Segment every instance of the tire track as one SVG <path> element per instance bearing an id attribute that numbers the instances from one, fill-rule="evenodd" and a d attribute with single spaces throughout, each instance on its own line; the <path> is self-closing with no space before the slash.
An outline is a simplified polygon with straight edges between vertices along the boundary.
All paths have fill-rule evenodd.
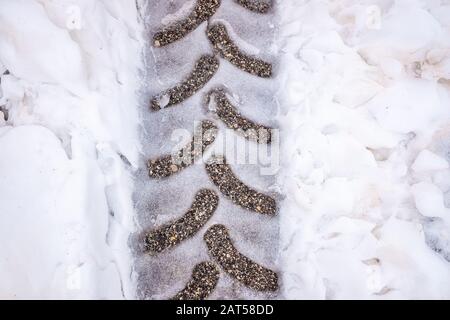
<path id="1" fill-rule="evenodd" d="M 247 251 L 255 245 L 266 260 L 266 249 L 271 256 L 276 248 L 276 228 L 264 224 L 278 211 L 275 199 L 251 188 L 238 179 L 226 163 L 219 163 L 217 156 L 206 164 L 206 175 L 202 167 L 197 177 L 197 169 L 181 171 L 194 163 L 217 139 L 218 128 L 213 122 L 206 120 L 194 130 L 194 139 L 179 151 L 147 161 L 148 175 L 154 179 L 142 194 L 155 196 L 156 201 L 150 204 L 141 201 L 145 213 L 151 217 L 143 222 L 151 227 L 144 237 L 140 237 L 140 249 L 144 244 L 147 254 L 139 260 L 139 267 L 146 265 L 139 275 L 139 289 L 142 297 L 158 298 L 167 296 L 168 287 L 184 288 L 171 298 L 177 300 L 201 300 L 210 297 L 252 298 L 256 292 L 272 293 L 278 291 L 278 275 L 273 271 L 251 260 L 236 249 L 225 225 L 231 225 L 232 232 L 245 232 L 239 247 Z M 255 78 L 255 84 L 243 86 L 249 90 L 251 102 L 254 90 L 264 90 L 256 83 L 263 83 L 262 88 L 269 88 L 264 78 L 273 77 L 272 64 L 245 53 L 233 41 L 222 23 L 211 25 L 211 16 L 223 14 L 220 0 L 198 0 L 187 17 L 166 27 L 153 26 L 157 31 L 153 37 L 153 46 L 161 49 L 152 49 L 154 72 L 163 67 L 172 75 L 173 70 L 167 69 L 173 64 L 180 64 L 178 48 L 190 49 L 184 43 L 168 46 L 183 38 L 207 21 L 207 37 L 205 44 L 211 48 L 200 47 L 194 55 L 200 56 L 191 72 L 175 85 L 155 95 L 150 98 L 150 108 L 155 111 L 185 102 L 205 87 L 219 71 L 220 57 L 246 73 L 263 79 Z M 272 142 L 272 128 L 257 123 L 243 116 L 228 99 L 225 91 L 215 90 L 210 91 L 210 96 L 214 99 L 216 116 L 227 126 L 250 141 L 254 145 Z M 174 110 L 153 114 L 149 123 L 156 127 L 150 137 L 164 134 L 168 124 L 180 126 L 187 114 L 180 114 L 179 121 Z M 192 196 L 191 186 L 207 187 L 209 183 L 216 185 L 221 193 L 231 201 L 226 201 L 219 206 L 219 197 L 213 190 L 205 189 L 198 191 L 188 211 L 181 218 L 174 218 L 170 208 L 174 206 L 181 210 L 177 204 L 185 201 L 186 195 Z M 267 13 L 271 6 L 258 1 L 236 1 L 243 7 L 256 13 Z M 156 216 L 169 214 L 172 219 L 167 223 L 155 228 Z M 162 9 L 156 13 L 157 21 L 164 18 L 162 14 L 167 14 L 166 6 L 155 1 L 155 7 Z M 228 73 L 235 68 L 222 67 L 225 81 L 232 81 Z M 202 237 L 196 236 L 206 224 L 214 224 Z M 186 283 L 179 281 L 186 278 L 186 267 L 192 268 L 191 279 Z M 166 5 L 172 9 L 181 6 L 181 0 Z M 219 282 L 221 270 L 230 275 Z M 261 215 L 245 215 L 244 210 L 254 211 Z M 226 83 L 219 83 L 214 79 L 216 87 L 225 87 Z M 218 262 L 219 268 L 212 262 L 207 262 L 211 257 Z M 201 108 L 202 103 L 199 99 L 191 98 L 196 103 Z M 195 121 L 196 113 L 187 117 L 191 121 Z M 231 281 L 236 281 L 244 285 L 236 287 Z M 206 243 L 207 250 L 196 250 Z M 232 8 L 243 11 L 237 5 Z M 266 130 L 260 135 L 254 133 Z M 212 50 L 214 55 L 206 54 Z M 186 56 L 180 60 L 186 62 Z M 175 180 L 180 176 L 184 180 Z"/>

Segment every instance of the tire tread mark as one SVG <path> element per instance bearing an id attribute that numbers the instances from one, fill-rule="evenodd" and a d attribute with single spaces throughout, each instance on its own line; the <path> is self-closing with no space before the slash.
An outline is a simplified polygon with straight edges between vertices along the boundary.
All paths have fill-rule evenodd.
<path id="1" fill-rule="evenodd" d="M 145 237 L 145 247 L 147 252 L 154 255 L 172 247 L 193 236 L 202 228 L 211 217 L 217 208 L 219 201 L 218 197 L 214 191 L 207 189 L 201 189 L 195 196 L 195 198 L 190 208 L 185 214 L 185 215 L 177 220 L 173 221 L 147 233 Z"/>
<path id="2" fill-rule="evenodd" d="M 278 275 L 273 271 L 258 264 L 242 254 L 236 249 L 230 236 L 228 230 L 224 225 L 216 224 L 209 228 L 204 235 L 204 239 L 207 245 L 209 253 L 217 262 L 225 272 L 235 279 L 251 289 L 258 291 L 263 291 L 273 292 L 278 290 Z"/>
<path id="3" fill-rule="evenodd" d="M 215 185 L 219 188 L 220 192 L 228 198 L 234 203 L 246 209 L 265 215 L 275 215 L 277 210 L 276 201 L 271 197 L 263 194 L 249 187 L 239 180 L 234 174 L 224 157 L 213 156 L 213 157 L 209 159 L 205 167 L 209 177 Z"/>
<path id="4" fill-rule="evenodd" d="M 156 32 L 153 38 L 153 46 L 158 47 L 165 46 L 183 38 L 198 27 L 202 23 L 207 20 L 213 15 L 215 14 L 217 10 L 220 6 L 221 2 L 220 0 L 197 0 L 196 4 L 192 12 L 184 19 L 169 26 L 164 28 L 160 31 Z"/>
<path id="5" fill-rule="evenodd" d="M 158 179 L 165 178 L 170 176 L 193 164 L 195 160 L 202 156 L 203 152 L 215 141 L 218 130 L 217 126 L 212 121 L 205 120 L 195 129 L 194 136 L 191 142 L 182 149 L 171 155 L 167 155 L 160 158 L 159 159 L 149 160 L 147 165 L 149 174 L 149 177 Z"/>
<path id="6" fill-rule="evenodd" d="M 210 262 L 203 262 L 198 264 L 194 267 L 190 281 L 187 284 L 184 289 L 177 293 L 171 300 L 205 300 L 213 291 L 217 285 L 220 276 L 220 272 L 218 268 L 214 263 Z"/>

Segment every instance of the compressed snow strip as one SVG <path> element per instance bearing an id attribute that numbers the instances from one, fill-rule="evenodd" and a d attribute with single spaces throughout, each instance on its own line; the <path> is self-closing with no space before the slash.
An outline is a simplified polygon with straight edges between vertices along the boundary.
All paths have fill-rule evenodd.
<path id="1" fill-rule="evenodd" d="M 217 10 L 220 6 L 221 0 L 197 0 L 194 10 L 189 14 L 187 18 L 168 27 L 163 28 L 163 30 L 156 33 L 153 39 L 155 48 L 156 47 L 164 46 L 180 39 L 184 37 L 188 34 L 194 30 L 202 23 L 210 18 Z"/>
<path id="2" fill-rule="evenodd" d="M 182 149 L 174 153 L 155 160 L 149 160 L 148 163 L 149 176 L 153 178 L 164 178 L 172 175 L 193 164 L 195 160 L 202 156 L 208 146 L 214 142 L 217 134 L 218 128 L 212 121 L 202 121 L 194 133 L 194 136 L 191 143 L 190 143 Z"/>
<path id="3" fill-rule="evenodd" d="M 184 81 L 172 88 L 161 93 L 152 99 L 150 104 L 152 109 L 156 111 L 166 107 L 169 107 L 182 102 L 195 94 L 199 90 L 206 85 L 207 82 L 212 78 L 219 68 L 219 61 L 214 56 L 208 55 L 204 55 L 197 61 L 193 70 L 190 74 Z M 161 101 L 166 100 L 164 103 Z M 167 97 L 169 97 L 168 102 Z"/>
<path id="4" fill-rule="evenodd" d="M 207 189 L 199 191 L 196 195 L 190 209 L 180 218 L 148 233 L 145 238 L 145 243 L 146 249 L 149 253 L 154 254 L 161 252 L 178 244 L 196 234 L 206 223 L 211 217 L 215 211 L 219 203 L 219 199 L 215 192 Z"/>
<path id="5" fill-rule="evenodd" d="M 415 172 L 420 172 L 436 170 L 444 170 L 449 168 L 448 162 L 443 158 L 428 150 L 422 150 L 419 154 L 411 167 Z"/>
<path id="6" fill-rule="evenodd" d="M 165 89 L 180 83 L 191 71 L 196 59 L 206 53 L 213 51 L 204 31 L 212 21 L 201 25 L 185 39 L 175 42 L 164 48 L 148 48 L 146 80 L 152 95 L 163 91 L 161 104 L 168 108 L 156 113 L 144 113 L 143 133 L 148 138 L 144 138 L 143 152 L 147 159 L 154 159 L 180 149 L 190 142 L 186 131 L 183 142 L 172 149 L 165 138 L 176 128 L 187 128 L 204 117 L 204 94 L 216 87 L 225 85 L 241 96 L 247 102 L 245 115 L 253 115 L 252 120 L 262 123 L 273 123 L 269 120 L 276 114 L 277 104 L 274 97 L 277 87 L 276 82 L 258 78 L 240 71 L 226 61 L 221 60 L 220 67 L 217 73 L 206 86 L 180 105 L 189 107 L 187 111 L 169 107 L 168 100 L 164 93 Z M 136 204 L 139 222 L 147 231 L 176 218 L 177 213 L 184 213 L 196 190 L 193 186 L 207 186 L 211 184 L 203 166 L 194 165 L 169 178 L 156 181 L 148 181 L 146 173 L 141 171 L 137 177 Z M 164 298 L 172 295 L 186 284 L 187 271 L 192 270 L 195 264 L 206 259 L 207 251 L 201 237 L 195 236 L 181 244 L 156 256 L 137 255 L 136 269 L 139 279 L 138 295 L 143 298 L 152 299 Z M 251 246 L 253 240 L 255 245 L 253 257 L 269 264 L 277 258 L 277 219 L 250 213 L 228 201 L 218 193 L 221 198 L 221 204 L 209 223 L 231 218 L 230 230 L 239 230 L 236 237 L 251 240 L 245 241 L 244 248 Z M 227 5 L 223 5 L 211 20 L 228 20 L 236 32 L 229 34 L 246 53 L 256 54 L 254 50 L 242 45 L 241 37 L 251 36 L 248 40 L 256 47 L 261 47 L 261 55 L 266 54 L 275 34 L 272 15 L 263 16 L 254 14 L 229 1 Z M 146 2 L 148 9 L 146 18 L 149 30 L 158 30 L 161 21 L 177 8 L 177 12 L 170 17 L 170 24 L 194 8 L 195 1 L 164 1 L 152 0 Z M 226 277 L 220 280 L 211 298 L 246 299 L 262 295 L 243 286 L 234 287 L 230 278 Z M 256 188 L 264 190 L 276 180 L 273 176 L 262 177 L 258 175 L 258 166 L 240 166 L 236 167 L 242 177 L 252 182 Z M 258 144 L 245 140 L 229 130 L 219 131 L 218 138 L 229 135 L 237 142 L 250 146 L 250 152 L 256 151 Z M 209 153 L 230 146 L 230 151 L 235 150 L 231 139 L 216 139 Z M 247 28 L 254 30 L 251 35 L 247 33 Z M 226 127 L 221 123 L 214 120 L 222 128 Z M 255 233 L 259 229 L 263 230 L 260 235 Z M 250 25 L 247 17 L 253 17 Z M 263 150 L 271 151 L 269 146 Z M 247 152 L 243 152 L 241 156 L 246 156 Z"/>
<path id="7" fill-rule="evenodd" d="M 219 280 L 220 273 L 218 267 L 214 263 L 210 262 L 202 262 L 194 267 L 192 274 L 192 279 L 188 283 L 185 288 L 175 295 L 171 300 L 203 300 L 207 298 L 215 288 Z"/>
<path id="8" fill-rule="evenodd" d="M 442 191 L 438 187 L 433 184 L 429 182 L 421 182 L 412 186 L 412 191 L 415 201 L 416 206 L 420 213 L 425 216 L 430 217 L 437 217 L 442 218 L 446 221 L 450 222 L 450 209 L 446 208 L 444 204 L 444 199 Z"/>
<path id="9" fill-rule="evenodd" d="M 204 236 L 204 239 L 208 247 L 209 252 L 214 259 L 219 263 L 223 270 L 238 281 L 251 288 L 258 291 L 267 291 L 272 292 L 278 290 L 278 277 L 275 272 L 256 263 L 240 253 L 234 246 L 227 229 L 224 225 L 214 225 L 208 229 Z"/>

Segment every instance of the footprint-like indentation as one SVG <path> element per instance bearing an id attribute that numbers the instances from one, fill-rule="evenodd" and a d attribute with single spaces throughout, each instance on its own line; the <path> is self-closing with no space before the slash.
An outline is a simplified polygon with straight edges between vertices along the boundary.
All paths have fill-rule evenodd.
<path id="1" fill-rule="evenodd" d="M 272 128 L 258 124 L 242 116 L 238 111 L 231 103 L 227 97 L 226 93 L 223 89 L 219 88 L 210 92 L 208 96 L 208 103 L 210 107 L 209 110 L 213 112 L 226 124 L 228 128 L 235 130 L 241 135 L 250 140 L 260 143 L 270 143 L 272 136 Z M 214 104 L 211 105 L 209 99 L 214 98 Z"/>
<path id="2" fill-rule="evenodd" d="M 261 214 L 271 215 L 275 215 L 277 210 L 276 207 L 276 201 L 271 197 L 254 190 L 243 183 L 235 176 L 226 161 L 224 157 L 214 156 L 206 163 L 206 170 L 213 183 L 218 187 L 220 191 L 234 203 L 246 209 L 254 211 Z"/>
<path id="3" fill-rule="evenodd" d="M 226 29 L 225 25 L 220 22 L 209 27 L 207 31 L 207 35 L 215 50 L 219 52 L 222 58 L 226 59 L 232 64 L 242 70 L 249 73 L 260 77 L 267 78 L 272 76 L 272 65 L 260 59 L 248 55 L 242 52 L 234 42 L 230 38 Z"/>
<path id="4" fill-rule="evenodd" d="M 275 272 L 256 263 L 239 252 L 234 246 L 227 229 L 224 225 L 214 225 L 208 229 L 204 236 L 204 239 L 207 245 L 210 254 L 229 275 L 248 287 L 258 291 L 268 291 L 272 292 L 278 290 L 278 277 Z"/>
<path id="5" fill-rule="evenodd" d="M 196 63 L 194 69 L 188 77 L 182 82 L 174 87 L 167 90 L 159 94 L 153 98 L 150 103 L 152 109 L 156 111 L 182 102 L 193 95 L 205 85 L 212 78 L 219 68 L 219 63 L 218 59 L 211 55 L 203 55 Z"/>
<path id="6" fill-rule="evenodd" d="M 180 243 L 196 234 L 206 223 L 211 218 L 217 207 L 220 200 L 214 191 L 206 189 L 202 189 L 197 193 L 191 206 L 184 216 L 174 221 L 162 226 L 155 230 L 148 232 L 145 238 L 145 247 L 147 252 L 151 254 L 157 254 Z"/>
<path id="7" fill-rule="evenodd" d="M 153 38 L 153 43 L 155 47 L 159 47 L 167 45 L 180 39 L 184 37 L 188 34 L 194 30 L 202 23 L 207 20 L 213 15 L 215 14 L 217 10 L 220 6 L 221 2 L 220 0 L 198 0 L 192 12 L 184 19 L 169 26 L 164 28 L 156 33 Z"/>
<path id="8" fill-rule="evenodd" d="M 193 164 L 195 160 L 201 157 L 206 148 L 214 142 L 218 132 L 218 128 L 212 121 L 204 120 L 195 130 L 194 135 L 191 142 L 181 149 L 172 154 L 161 157 L 161 158 L 148 161 L 148 171 L 150 177 L 158 179 L 168 177 Z"/>
<path id="9" fill-rule="evenodd" d="M 262 1 L 258 0 L 235 0 L 235 2 L 236 2 L 248 10 L 263 14 L 268 13 L 270 9 L 271 5 L 267 2 Z"/>
<path id="10" fill-rule="evenodd" d="M 191 280 L 187 283 L 186 287 L 175 295 L 171 300 L 203 300 L 207 298 L 213 291 L 217 285 L 219 279 L 220 273 L 219 269 L 214 263 L 210 262 L 203 262 L 196 265 L 193 270 Z"/>

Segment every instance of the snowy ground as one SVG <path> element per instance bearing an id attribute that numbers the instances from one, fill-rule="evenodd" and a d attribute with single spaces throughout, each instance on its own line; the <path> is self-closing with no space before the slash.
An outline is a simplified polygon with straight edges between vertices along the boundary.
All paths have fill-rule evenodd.
<path id="1" fill-rule="evenodd" d="M 404 298 L 450 298 L 450 212 L 446 205 L 450 204 L 449 164 L 450 156 L 450 1 L 279 1 L 279 13 L 282 23 L 279 43 L 282 54 L 284 80 L 280 94 L 282 108 L 279 119 L 284 132 L 282 136 L 284 168 L 279 181 L 287 198 L 282 207 L 280 232 L 283 236 L 280 257 L 284 272 L 284 292 L 286 298 L 370 298 L 381 299 Z"/>
<path id="2" fill-rule="evenodd" d="M 138 72 L 141 62 L 142 43 L 136 8 L 127 1 L 68 1 L 0 0 L 0 41 L 1 107 L 4 112 L 0 114 L 0 240 L 3 249 L 0 255 L 0 298 L 132 298 L 135 292 L 130 278 L 131 260 L 127 244 L 129 234 L 133 229 L 132 180 L 125 163 L 137 164 L 139 146 L 137 135 L 138 120 L 136 89 L 140 86 Z"/>
<path id="3" fill-rule="evenodd" d="M 284 195 L 276 226 L 267 227 L 271 237 L 264 240 L 258 234 L 265 222 L 255 224 L 241 212 L 242 220 L 233 219 L 236 228 L 249 224 L 248 233 L 234 234 L 248 253 L 254 248 L 247 240 L 262 241 L 252 256 L 270 265 L 277 255 L 276 269 L 282 277 L 280 298 L 312 299 L 367 298 L 371 299 L 450 298 L 450 0 L 285 0 L 276 2 L 275 45 L 262 32 L 252 41 L 251 33 L 262 29 L 256 21 L 246 29 L 239 28 L 239 20 L 253 21 L 253 14 L 223 10 L 215 17 L 229 22 L 242 41 L 240 45 L 250 52 L 276 58 L 276 83 L 277 93 L 258 96 L 252 87 L 262 85 L 222 70 L 222 79 L 231 79 L 249 113 L 266 124 L 275 117 L 271 107 L 260 113 L 261 100 L 268 102 L 273 94 L 278 101 L 278 125 L 281 130 L 281 169 L 276 177 L 278 190 Z M 146 115 L 143 106 L 148 96 L 175 80 L 171 54 L 156 68 L 148 59 L 148 26 L 161 24 L 141 17 L 144 1 L 112 0 L 0 0 L 0 244 L 0 298 L 101 298 L 136 298 L 139 277 L 134 270 L 129 238 L 140 227 L 167 220 L 170 216 L 142 218 L 142 207 L 159 185 L 149 185 L 136 202 L 136 188 L 142 185 L 139 176 L 143 158 L 171 151 L 160 139 L 148 142 L 165 124 Z M 194 47 L 183 41 L 187 55 L 179 57 L 176 74 L 189 72 L 193 58 L 209 46 L 204 38 Z M 275 178 L 260 178 L 253 169 L 237 171 L 244 180 L 265 189 Z M 189 205 L 193 193 L 188 180 L 182 185 L 177 181 L 167 183 L 190 191 L 174 205 L 181 210 Z M 191 132 L 195 114 L 204 114 L 199 103 L 192 114 L 186 113 L 177 122 Z M 166 79 L 143 86 L 142 80 L 165 74 Z M 175 109 L 167 112 L 168 121 L 176 119 Z M 200 184 L 202 177 L 185 171 L 185 177 L 193 176 Z M 161 20 L 162 12 L 154 12 L 149 15 Z M 153 279 L 151 268 L 145 281 Z M 201 38 L 193 32 L 191 40 Z M 161 294 L 161 287 L 152 294 Z"/>

